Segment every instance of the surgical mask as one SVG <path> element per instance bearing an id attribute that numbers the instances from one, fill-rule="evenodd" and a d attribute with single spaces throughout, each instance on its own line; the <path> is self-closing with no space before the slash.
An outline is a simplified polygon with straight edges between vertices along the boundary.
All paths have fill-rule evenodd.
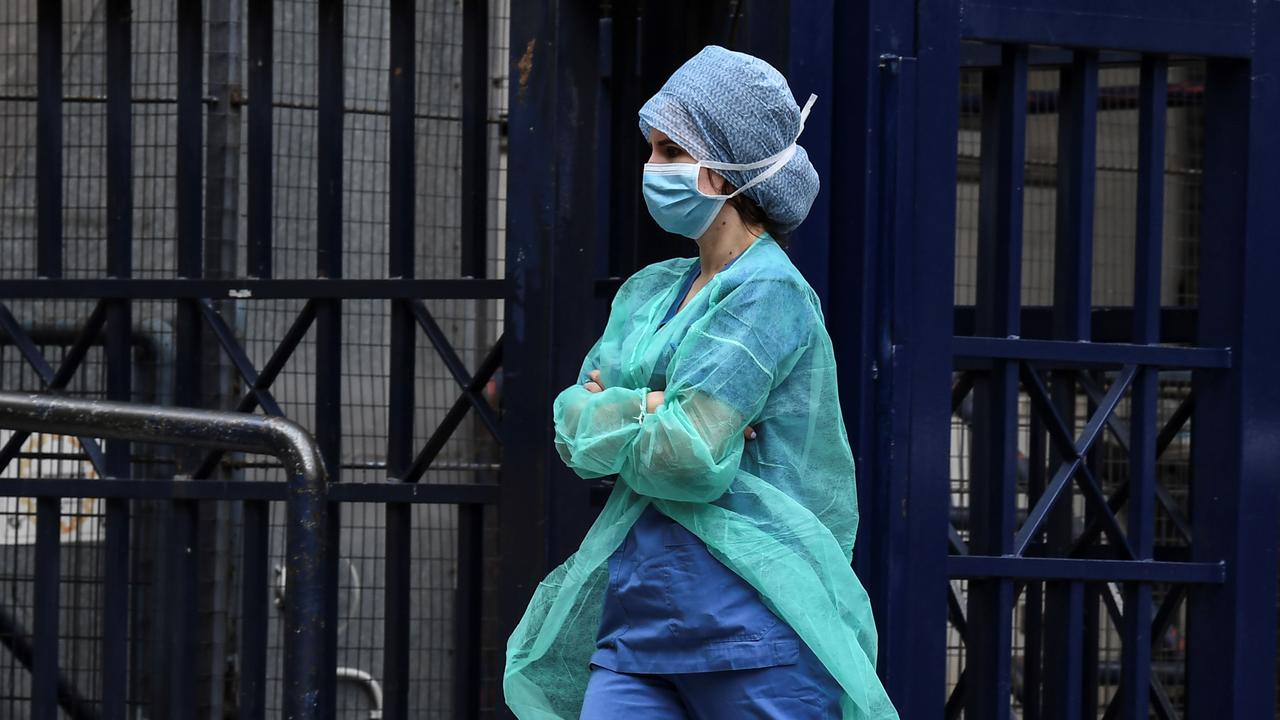
<path id="1" fill-rule="evenodd" d="M 800 128 L 795 140 L 778 153 L 751 163 L 734 163 L 710 161 L 700 161 L 696 163 L 645 163 L 642 185 L 645 202 L 652 217 L 664 230 L 696 240 L 705 233 L 725 202 L 768 179 L 781 170 L 796 153 L 798 139 L 810 110 L 817 98 L 811 94 L 801 112 Z M 699 176 L 703 167 L 718 170 L 735 170 L 740 171 L 765 170 L 729 194 L 709 194 L 702 192 L 698 186 Z"/>

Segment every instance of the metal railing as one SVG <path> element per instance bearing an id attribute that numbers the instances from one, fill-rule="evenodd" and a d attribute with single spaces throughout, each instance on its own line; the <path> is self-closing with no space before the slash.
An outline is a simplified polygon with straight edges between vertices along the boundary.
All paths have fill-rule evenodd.
<path id="1" fill-rule="evenodd" d="M 104 439 L 185 445 L 275 455 L 289 471 L 285 496 L 287 521 L 286 566 L 292 589 L 285 613 L 283 710 L 286 718 L 319 718 L 326 634 L 333 629 L 325 627 L 325 569 L 330 550 L 327 540 L 327 475 L 317 442 L 298 424 L 280 417 L 126 403 L 70 399 L 57 396 L 0 392 L 0 427 L 22 433 L 52 433 Z M 102 651 L 104 715 L 123 708 L 125 683 L 113 681 L 127 669 L 129 498 L 166 497 L 177 499 L 237 497 L 227 486 L 259 486 L 267 483 L 225 482 L 177 478 L 170 480 L 23 478 L 0 478 L 0 496 L 18 495 L 37 498 L 34 636 L 31 648 L 32 717 L 56 718 L 59 698 L 58 630 L 59 530 L 60 501 L 65 497 L 105 497 L 106 521 Z M 241 709 L 262 707 L 265 682 L 265 637 L 268 591 L 262 547 L 246 542 L 244 646 L 242 653 Z M 257 563 L 264 572 L 250 572 Z"/>

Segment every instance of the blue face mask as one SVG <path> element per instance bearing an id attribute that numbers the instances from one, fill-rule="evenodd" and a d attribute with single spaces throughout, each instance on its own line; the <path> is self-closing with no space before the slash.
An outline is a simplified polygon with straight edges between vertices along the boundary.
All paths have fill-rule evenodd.
<path id="1" fill-rule="evenodd" d="M 652 218 L 666 231 L 693 239 L 699 238 L 709 227 L 728 197 L 723 195 L 706 195 L 699 190 L 698 183 L 700 168 L 699 164 L 681 163 L 645 163 L 642 185 L 645 201 Z"/>
<path id="2" fill-rule="evenodd" d="M 768 179 L 781 170 L 797 152 L 795 140 L 785 148 L 770 156 L 752 163 L 736 163 L 705 161 L 694 163 L 645 163 L 642 183 L 643 193 L 648 210 L 660 227 L 669 232 L 697 240 L 705 233 L 727 200 Z M 707 195 L 698 188 L 699 175 L 703 167 L 717 170 L 762 171 L 732 193 L 725 195 Z M 811 94 L 800 114 L 800 133 L 816 97 Z"/>

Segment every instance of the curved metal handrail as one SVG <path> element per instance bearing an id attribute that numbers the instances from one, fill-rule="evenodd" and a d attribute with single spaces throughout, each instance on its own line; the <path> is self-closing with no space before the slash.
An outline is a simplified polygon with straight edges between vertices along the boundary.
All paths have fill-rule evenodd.
<path id="1" fill-rule="evenodd" d="M 320 693 L 325 641 L 324 570 L 327 559 L 327 475 L 317 442 L 303 427 L 285 418 L 230 412 L 68 398 L 41 394 L 0 392 L 0 428 L 143 442 L 186 445 L 267 454 L 277 457 L 289 470 L 287 506 L 286 567 L 295 591 L 285 615 L 284 716 L 290 718 L 316 718 Z"/>

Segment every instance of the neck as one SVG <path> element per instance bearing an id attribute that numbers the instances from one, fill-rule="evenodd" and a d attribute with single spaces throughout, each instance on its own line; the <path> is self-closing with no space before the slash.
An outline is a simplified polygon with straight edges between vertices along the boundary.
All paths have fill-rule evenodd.
<path id="1" fill-rule="evenodd" d="M 763 229 L 751 228 L 736 218 L 729 220 L 722 218 L 717 218 L 712 225 L 697 241 L 702 275 L 709 279 L 740 255 L 763 234 Z"/>

